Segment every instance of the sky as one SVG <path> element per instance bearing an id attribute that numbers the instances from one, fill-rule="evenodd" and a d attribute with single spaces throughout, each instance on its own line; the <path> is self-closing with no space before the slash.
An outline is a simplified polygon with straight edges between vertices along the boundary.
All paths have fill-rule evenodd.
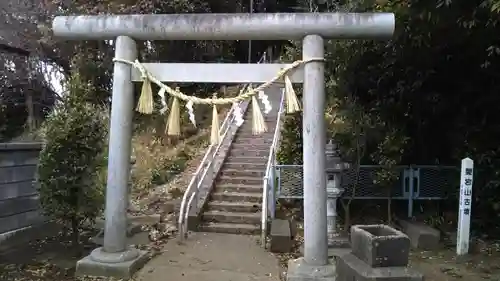
<path id="1" fill-rule="evenodd" d="M 50 85 L 52 90 L 56 93 L 61 97 L 65 96 L 66 91 L 64 90 L 65 88 L 63 84 L 63 81 L 65 81 L 64 73 L 58 69 L 57 65 L 53 64 L 49 64 L 45 62 L 41 62 L 42 69 L 44 69 L 43 75 L 45 79 Z M 51 114 L 56 114 L 59 112 L 58 111 L 57 107 L 54 107 Z M 60 100 L 56 99 L 55 103 L 56 105 L 60 102 L 62 102 Z"/>
<path id="2" fill-rule="evenodd" d="M 56 65 L 43 62 L 41 62 L 43 68 L 47 70 L 44 73 L 44 77 L 47 82 L 50 83 L 53 89 L 51 89 L 61 96 L 65 94 L 64 84 L 61 82 L 65 80 L 65 76 L 64 74 Z M 105 42 L 108 44 L 113 45 L 114 41 L 115 40 L 106 40 Z M 146 45 L 150 48 L 152 48 L 150 44 Z"/>
<path id="3" fill-rule="evenodd" d="M 52 64 L 48 64 L 44 62 L 42 62 L 43 66 L 43 68 L 47 70 L 44 73 L 44 77 L 47 82 L 52 86 L 52 90 L 54 91 L 61 96 L 63 96 L 65 92 L 64 87 L 62 82 L 65 78 L 63 73 L 56 67 Z"/>

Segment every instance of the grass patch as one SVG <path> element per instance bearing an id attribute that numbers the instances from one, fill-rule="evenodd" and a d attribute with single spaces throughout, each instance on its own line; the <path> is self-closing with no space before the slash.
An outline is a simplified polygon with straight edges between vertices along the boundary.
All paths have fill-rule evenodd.
<path id="1" fill-rule="evenodd" d="M 205 149 L 208 145 L 208 130 L 204 130 L 199 133 L 185 140 L 180 142 L 174 147 L 164 144 L 164 142 L 143 134 L 134 138 L 133 143 L 135 162 L 133 166 L 131 179 L 133 190 L 140 192 L 152 188 L 159 185 L 163 185 L 167 183 L 184 170 L 187 162 L 193 158 L 200 149 Z"/>
<path id="2" fill-rule="evenodd" d="M 195 129 L 187 120 L 187 115 L 183 113 L 181 122 L 182 126 L 182 134 L 180 138 L 174 139 L 168 137 L 163 133 L 165 126 L 165 117 L 162 115 L 151 116 L 147 119 L 143 119 L 141 123 L 137 127 L 132 143 L 133 150 L 132 155 L 135 162 L 131 171 L 132 191 L 141 193 L 155 187 L 167 184 L 174 178 L 185 170 L 187 163 L 208 147 L 209 143 L 212 109 L 208 106 L 201 106 L 197 110 L 199 121 Z M 223 121 L 231 105 L 218 107 L 219 113 L 219 120 Z M 228 96 L 234 96 L 237 91 L 237 87 L 233 87 L 228 90 Z"/>

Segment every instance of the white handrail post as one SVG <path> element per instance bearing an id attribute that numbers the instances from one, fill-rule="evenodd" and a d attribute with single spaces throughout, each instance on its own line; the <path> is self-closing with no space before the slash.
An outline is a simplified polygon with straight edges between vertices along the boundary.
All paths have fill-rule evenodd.
<path id="1" fill-rule="evenodd" d="M 268 211 L 272 212 L 270 217 L 274 219 L 275 208 L 275 185 L 274 181 L 275 179 L 274 164 L 276 155 L 276 151 L 279 139 L 281 115 L 283 109 L 285 98 L 284 90 L 282 90 L 282 94 L 280 102 L 280 106 L 278 111 L 276 127 L 274 131 L 273 140 L 271 145 L 266 167 L 265 170 L 265 175 L 263 179 L 263 194 L 262 205 L 261 228 L 261 243 L 264 248 L 266 247 L 266 240 L 268 221 Z"/>
<path id="2" fill-rule="evenodd" d="M 271 190 L 270 195 L 271 195 L 270 199 L 271 205 L 271 219 L 274 219 L 275 217 L 275 206 L 276 202 L 275 189 L 276 191 L 275 182 L 275 161 L 272 161 L 271 172 L 271 181 L 269 187 L 270 185 Z M 276 151 L 273 152 L 276 153 Z"/>
<path id="3" fill-rule="evenodd" d="M 199 198 L 198 193 L 197 191 L 202 183 L 202 181 L 199 177 L 199 175 L 197 175 L 196 180 L 195 186 L 196 188 L 192 193 L 193 199 L 193 203 L 192 203 L 195 207 L 196 209 L 198 206 L 198 200 Z M 191 206 L 188 203 L 187 214 L 189 217 L 189 210 Z M 187 225 L 186 227 L 188 227 Z M 187 235 L 187 232 L 186 233 Z"/>
<path id="4" fill-rule="evenodd" d="M 267 191 L 268 183 L 267 185 L 268 177 L 269 176 L 265 176 L 263 180 L 263 196 L 261 218 L 261 243 L 262 247 L 266 248 L 267 222 Z"/>

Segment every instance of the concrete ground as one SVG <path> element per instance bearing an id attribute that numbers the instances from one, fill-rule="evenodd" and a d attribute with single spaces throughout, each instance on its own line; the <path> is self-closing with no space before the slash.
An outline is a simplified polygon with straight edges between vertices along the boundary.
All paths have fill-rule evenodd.
<path id="1" fill-rule="evenodd" d="M 134 280 L 141 281 L 172 280 L 198 281 L 200 280 L 209 281 L 280 281 L 280 268 L 277 258 L 258 245 L 256 236 L 252 236 L 212 233 L 192 233 L 185 243 L 180 245 L 175 241 L 170 241 L 165 245 L 162 254 L 149 261 L 137 274 Z"/>

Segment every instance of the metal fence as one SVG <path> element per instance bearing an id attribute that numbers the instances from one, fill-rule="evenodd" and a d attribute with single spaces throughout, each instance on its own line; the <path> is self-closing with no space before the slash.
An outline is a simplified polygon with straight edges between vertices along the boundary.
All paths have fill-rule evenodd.
<path id="1" fill-rule="evenodd" d="M 374 165 L 361 165 L 358 172 L 358 168 L 354 168 L 344 171 L 342 178 L 342 186 L 345 190 L 342 197 L 352 197 L 355 199 L 383 199 L 408 200 L 408 216 L 412 218 L 413 212 L 413 200 L 437 200 L 446 198 L 451 193 L 455 191 L 459 188 L 460 175 L 460 168 L 451 166 L 426 166 L 422 165 L 402 166 L 392 167 L 391 171 L 397 175 L 397 178 L 389 189 L 385 188 L 377 183 L 377 175 L 386 168 Z M 276 198 L 280 199 L 303 199 L 303 172 L 302 165 L 275 165 L 276 185 Z"/>

